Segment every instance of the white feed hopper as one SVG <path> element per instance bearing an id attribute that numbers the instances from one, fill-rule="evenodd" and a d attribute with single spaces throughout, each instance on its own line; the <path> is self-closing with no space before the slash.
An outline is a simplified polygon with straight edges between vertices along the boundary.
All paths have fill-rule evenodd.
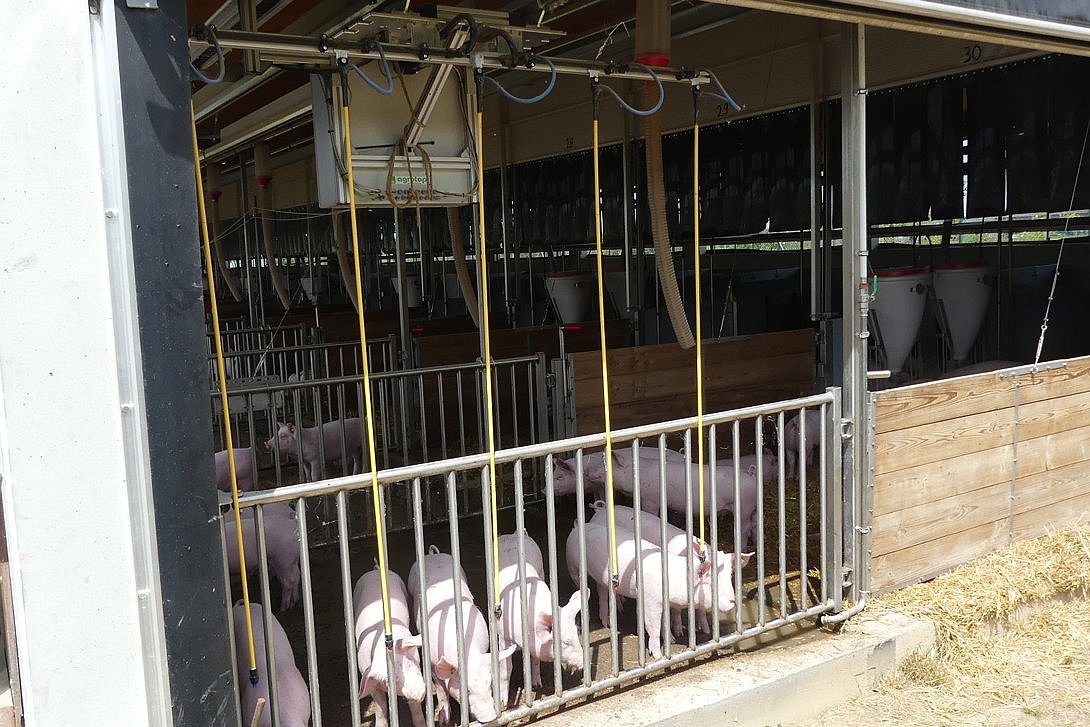
<path id="1" fill-rule="evenodd" d="M 594 277 L 590 274 L 573 271 L 550 273 L 546 278 L 546 286 L 563 324 L 577 323 L 585 321 L 590 317 L 592 294 L 596 291 Z"/>
<path id="2" fill-rule="evenodd" d="M 407 290 L 406 304 L 408 308 L 418 307 L 421 303 L 422 297 L 422 292 L 421 281 L 419 275 L 406 275 Z M 392 281 L 395 292 L 400 298 L 401 294 L 400 285 L 400 280 L 395 277 Z"/>
<path id="3" fill-rule="evenodd" d="M 985 262 L 942 264 L 933 267 L 933 282 L 936 298 L 942 302 L 950 333 L 953 362 L 961 362 L 965 360 L 977 337 L 987 311 L 993 275 L 991 267 Z"/>
<path id="4" fill-rule="evenodd" d="M 876 313 L 889 370 L 894 373 L 900 372 L 915 342 L 923 317 L 930 274 L 922 268 L 904 268 L 877 271 L 877 291 L 871 306 Z"/>

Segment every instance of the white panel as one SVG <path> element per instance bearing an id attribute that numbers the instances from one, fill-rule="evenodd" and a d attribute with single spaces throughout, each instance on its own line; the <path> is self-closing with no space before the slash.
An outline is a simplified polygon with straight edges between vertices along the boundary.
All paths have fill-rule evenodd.
<path id="1" fill-rule="evenodd" d="M 25 716 L 29 725 L 137 725 L 170 723 L 158 595 L 153 530 L 141 506 L 140 447 L 125 419 L 142 415 L 141 403 L 121 394 L 139 363 L 132 352 L 120 356 L 126 310 L 112 297 L 111 272 L 118 243 L 125 244 L 125 210 L 109 208 L 125 181 L 119 168 L 119 127 L 108 124 L 119 112 L 112 2 L 101 5 L 104 16 L 89 16 L 87 5 L 63 0 L 14 0 L 4 10 L 20 23 L 0 49 L 0 60 L 7 70 L 2 92 L 4 105 L 19 112 L 1 114 L 5 154 L 0 170 L 5 198 L 0 214 L 4 251 L 0 271 L 0 439 L 0 471 L 11 568 Z M 140 592 L 150 573 L 155 586 Z"/>

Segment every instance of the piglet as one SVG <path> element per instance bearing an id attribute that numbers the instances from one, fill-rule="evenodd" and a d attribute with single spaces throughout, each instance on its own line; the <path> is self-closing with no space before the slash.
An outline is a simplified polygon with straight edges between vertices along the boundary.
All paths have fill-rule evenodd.
<path id="1" fill-rule="evenodd" d="M 351 457 L 351 474 L 361 473 L 362 455 L 361 449 L 363 437 L 361 420 L 357 417 L 324 423 L 321 427 L 309 427 L 297 428 L 294 423 L 278 423 L 277 435 L 265 441 L 266 448 L 272 450 L 278 445 L 279 452 L 286 454 L 291 459 L 298 457 L 301 448 L 302 459 L 307 468 L 309 481 L 316 481 L 320 478 L 323 453 L 326 461 L 338 462 Z M 344 442 L 342 447 L 342 425 Z M 319 443 L 319 435 L 322 439 L 321 447 Z"/>
<path id="2" fill-rule="evenodd" d="M 414 563 L 408 577 L 408 589 L 413 600 L 418 629 L 422 632 L 426 628 L 434 674 L 447 695 L 469 709 L 471 715 L 482 723 L 497 719 L 498 713 L 493 697 L 493 676 L 487 624 L 484 617 L 474 604 L 473 597 L 461 568 L 457 567 L 451 555 L 441 552 L 433 545 L 423 560 L 427 613 L 423 613 L 419 581 L 420 562 Z M 467 694 L 462 694 L 459 673 L 457 644 L 460 639 L 465 649 Z M 456 626 L 455 598 L 461 602 L 464 631 L 460 635 Z M 513 644 L 497 653 L 498 660 L 503 663 L 518 648 Z"/>
<path id="3" fill-rule="evenodd" d="M 252 685 L 249 679 L 249 652 L 246 631 L 245 607 L 240 603 L 233 607 L 236 668 L 240 688 L 243 723 L 249 725 L 255 712 L 258 699 L 264 699 L 266 704 L 259 722 L 260 727 L 272 727 L 272 706 L 269 702 L 270 695 L 264 622 L 261 604 L 250 603 L 250 612 L 258 677 L 257 686 Z M 292 649 L 283 628 L 276 618 L 272 617 L 268 625 L 271 638 L 276 677 L 277 701 L 276 707 L 279 713 L 281 727 L 306 727 L 310 724 L 311 708 L 310 695 L 305 681 L 297 667 Z"/>
<path id="4" fill-rule="evenodd" d="M 299 565 L 299 529 L 295 513 L 287 503 L 275 503 L 262 506 L 265 529 L 266 549 L 270 571 L 281 585 L 281 612 L 290 609 L 299 601 L 301 590 L 301 579 Z M 252 508 L 244 508 L 241 520 L 247 572 L 257 569 L 259 562 L 255 519 Z M 224 530 L 229 572 L 235 574 L 240 573 L 236 529 L 233 510 L 228 510 L 224 515 Z"/>
<path id="5" fill-rule="evenodd" d="M 258 483 L 258 464 L 257 455 L 253 447 L 246 448 L 234 448 L 234 454 L 237 483 L 239 491 L 253 491 Z M 230 477 L 228 455 L 227 449 L 215 453 L 214 458 L 216 473 L 216 484 L 218 489 L 225 492 L 230 492 Z"/>
<path id="6" fill-rule="evenodd" d="M 642 599 L 644 622 L 649 651 L 655 659 L 662 654 L 661 628 L 663 608 L 687 608 L 687 558 L 667 553 L 657 546 L 644 540 L 637 542 L 631 532 L 617 529 L 618 582 L 617 595 Z M 599 616 L 604 625 L 608 625 L 608 594 L 611 582 L 609 532 L 605 526 L 588 522 L 585 527 L 587 574 L 598 584 Z M 702 563 L 694 562 L 693 573 L 694 607 L 708 613 L 712 609 L 711 558 Z M 736 604 L 727 562 L 718 562 L 718 618 L 725 618 Z M 577 522 L 566 543 L 566 557 L 569 573 L 575 583 L 579 585 L 579 528 Z M 662 561 L 665 557 L 669 579 L 666 590 L 667 602 L 663 602 Z M 638 591 L 636 569 L 643 563 L 643 593 Z"/>
<path id="7" fill-rule="evenodd" d="M 596 452 L 583 456 L 584 482 L 584 492 L 599 497 L 605 496 L 604 452 Z M 631 495 L 633 488 L 632 468 L 629 463 L 633 460 L 631 446 L 613 448 L 613 453 L 615 466 L 614 483 L 616 489 Z M 554 469 L 554 491 L 556 495 L 576 494 L 577 490 L 577 458 L 572 458 L 565 460 L 557 460 Z M 658 467 L 659 449 L 655 447 L 638 447 L 637 455 L 640 459 L 641 481 L 643 481 L 643 471 L 651 466 L 657 472 Z M 688 462 L 687 458 L 683 453 L 665 448 L 663 456 L 667 462 Z M 592 479 L 585 477 L 588 470 L 601 474 Z"/>
<path id="8" fill-rule="evenodd" d="M 655 515 L 645 512 L 640 512 L 640 538 L 652 544 L 665 548 L 667 553 L 684 557 L 691 551 L 694 559 L 698 559 L 702 551 L 710 559 L 707 546 L 696 536 L 689 536 L 686 531 L 667 522 L 665 547 L 662 540 L 662 521 Z M 617 530 L 624 530 L 635 536 L 635 518 L 638 512 L 629 507 L 617 505 L 613 508 Z M 590 522 L 608 528 L 608 513 L 607 504 L 602 501 L 597 501 L 591 505 L 595 512 Z M 718 551 L 716 555 L 716 566 L 725 563 L 728 577 L 732 577 L 735 559 L 734 554 Z M 697 609 L 697 627 L 703 633 L 710 633 L 710 628 L 705 611 Z M 681 609 L 672 609 L 673 628 L 675 635 L 681 632 Z M 742 553 L 738 559 L 744 569 L 753 553 Z"/>
<path id="9" fill-rule="evenodd" d="M 807 465 L 815 464 L 821 441 L 821 411 L 813 409 L 806 409 L 803 414 L 797 414 L 784 425 L 784 448 L 786 456 L 785 473 L 787 477 L 793 479 L 799 475 L 799 461 L 801 448 L 802 426 L 803 415 L 805 419 L 805 431 L 806 441 L 805 454 Z"/>
<path id="10" fill-rule="evenodd" d="M 577 590 L 560 610 L 559 623 L 554 620 L 552 608 L 552 593 L 544 577 L 545 570 L 541 553 L 535 541 L 523 529 L 521 536 L 524 546 L 525 601 L 529 604 L 525 612 L 529 615 L 527 627 L 529 642 L 524 642 L 523 627 L 523 595 L 520 587 L 518 550 L 519 534 L 507 534 L 499 537 L 500 596 L 502 615 L 500 626 L 501 646 L 513 644 L 522 649 L 525 658 L 530 658 L 532 686 L 541 686 L 540 661 L 552 662 L 554 658 L 554 641 L 559 634 L 561 663 L 572 670 L 582 671 L 584 667 L 583 651 L 576 620 L 581 608 L 581 601 Z M 509 691 L 509 660 L 501 665 L 500 697 L 506 701 Z"/>
<path id="11" fill-rule="evenodd" d="M 388 724 L 388 694 L 391 687 L 386 651 L 384 618 L 380 574 L 377 568 L 367 572 L 356 582 L 353 593 L 357 658 L 360 674 L 360 687 L 359 698 L 372 697 L 375 707 L 375 727 L 383 727 Z M 388 571 L 387 578 L 393 646 L 394 684 L 397 694 L 408 701 L 414 727 L 425 725 L 421 704 L 427 694 L 420 663 L 420 637 L 411 633 L 407 592 L 404 582 L 395 572 Z"/>

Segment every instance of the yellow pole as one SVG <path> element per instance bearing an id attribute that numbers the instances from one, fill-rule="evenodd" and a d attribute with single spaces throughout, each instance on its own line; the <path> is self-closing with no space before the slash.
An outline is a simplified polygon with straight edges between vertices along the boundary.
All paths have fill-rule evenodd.
<path id="1" fill-rule="evenodd" d="M 596 113 L 593 122 L 593 190 L 597 270 L 597 285 L 599 316 L 599 326 L 604 418 L 606 487 L 610 543 L 611 578 L 613 587 L 617 588 L 619 584 L 616 527 L 615 518 L 610 407 L 604 301 L 604 281 L 600 197 L 599 152 L 599 123 Z"/>
<path id="2" fill-rule="evenodd" d="M 489 458 L 489 480 L 490 492 L 494 587 L 493 592 L 495 600 L 494 607 L 496 616 L 500 617 L 500 579 L 498 535 L 498 522 L 494 428 L 492 365 L 490 346 L 489 301 L 488 284 L 487 255 L 485 240 L 485 212 L 483 170 L 483 115 L 478 102 L 478 109 L 476 115 L 476 152 L 478 191 L 478 221 L 480 246 L 478 258 L 481 281 L 481 328 L 483 335 L 487 433 Z"/>
<path id="3" fill-rule="evenodd" d="M 701 298 L 700 240 L 699 181 L 699 124 L 694 111 L 693 142 L 693 218 L 694 240 L 695 325 L 697 420 L 698 479 L 699 485 L 699 535 L 701 543 L 700 561 L 705 559 L 705 491 L 703 417 L 703 368 L 702 353 Z"/>
<path id="4" fill-rule="evenodd" d="M 235 529 L 242 585 L 249 658 L 249 676 L 251 684 L 256 686 L 258 678 L 249 600 L 247 572 L 240 512 L 236 467 L 233 451 L 233 440 L 227 393 L 227 383 L 213 270 L 213 263 L 200 165 L 200 156 L 194 108 L 191 102 L 191 124 L 199 219 L 205 265 L 211 304 L 214 344 L 218 374 L 221 405 L 223 417 Z"/>
<path id="5" fill-rule="evenodd" d="M 387 649 L 392 648 L 392 632 L 387 573 L 387 564 L 382 505 L 379 489 L 374 432 L 369 367 L 366 347 L 365 308 L 361 282 L 362 274 L 360 260 L 356 208 L 349 107 L 346 101 L 342 106 L 342 121 L 344 129 L 344 138 L 351 236 L 355 269 L 355 286 L 360 344 L 367 440 L 370 470 L 382 600 L 385 638 Z"/>

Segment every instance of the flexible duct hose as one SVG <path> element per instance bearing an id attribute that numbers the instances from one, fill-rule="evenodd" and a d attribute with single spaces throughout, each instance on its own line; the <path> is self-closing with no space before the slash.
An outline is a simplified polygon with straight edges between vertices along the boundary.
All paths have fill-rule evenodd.
<path id="1" fill-rule="evenodd" d="M 218 201 L 214 197 L 212 214 L 207 218 L 210 223 L 216 264 L 221 274 L 222 279 L 228 288 L 235 302 L 242 302 L 242 296 L 237 283 L 233 276 L 226 267 L 221 244 L 219 224 L 219 208 Z M 211 186 L 213 165 L 208 165 L 208 172 L 209 182 Z"/>
<path id="2" fill-rule="evenodd" d="M 349 259 L 343 227 L 341 223 L 340 215 L 333 213 L 332 222 L 337 258 L 342 280 L 354 308 L 358 311 L 360 307 L 356 292 L 355 267 Z"/>
<path id="3" fill-rule="evenodd" d="M 655 257 L 660 284 L 673 330 L 679 346 L 684 349 L 693 348 L 695 341 L 681 298 L 675 271 L 665 213 L 665 191 L 663 177 L 661 126 L 657 113 L 646 117 L 645 126 L 647 191 L 653 240 L 656 253 Z M 653 94 L 657 93 L 653 86 L 648 85 L 646 102 L 651 103 L 654 99 Z"/>
<path id="4" fill-rule="evenodd" d="M 461 292 L 469 314 L 475 326 L 480 327 L 477 300 L 466 260 L 463 234 L 457 207 L 446 207 L 448 228 L 451 240 L 455 268 Z"/>
<path id="5" fill-rule="evenodd" d="M 262 233 L 268 266 L 271 279 L 278 298 L 284 309 L 288 311 L 291 307 L 291 301 L 282 279 L 276 259 L 273 243 L 272 222 L 270 215 L 271 205 L 270 193 L 268 187 L 258 186 L 259 205 L 262 209 L 261 215 Z"/>

